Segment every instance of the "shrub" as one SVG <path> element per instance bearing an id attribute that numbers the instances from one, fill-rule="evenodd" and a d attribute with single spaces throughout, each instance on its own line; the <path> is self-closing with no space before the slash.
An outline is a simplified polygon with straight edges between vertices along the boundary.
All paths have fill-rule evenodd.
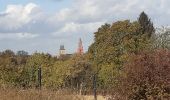
<path id="1" fill-rule="evenodd" d="M 127 64 L 126 62 L 124 69 L 123 68 L 124 75 L 120 78 L 121 84 L 119 89 L 119 93 L 122 94 L 123 94 L 124 99 L 141 100 L 141 99 L 146 100 L 163 100 L 170 99 L 170 72 L 170 50 L 156 50 L 152 52 L 144 52 L 137 55 L 130 55 L 132 56 L 129 60 Z"/>

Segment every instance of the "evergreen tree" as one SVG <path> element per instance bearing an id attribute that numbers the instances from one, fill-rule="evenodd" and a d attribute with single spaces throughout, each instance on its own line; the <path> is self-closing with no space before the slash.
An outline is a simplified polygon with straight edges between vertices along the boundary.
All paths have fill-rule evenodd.
<path id="1" fill-rule="evenodd" d="M 155 31 L 153 24 L 149 18 L 148 17 L 146 13 L 144 12 L 142 12 L 139 17 L 138 19 L 139 25 L 140 23 L 141 29 L 139 31 L 141 32 L 138 32 L 142 35 L 145 34 L 150 38 Z"/>

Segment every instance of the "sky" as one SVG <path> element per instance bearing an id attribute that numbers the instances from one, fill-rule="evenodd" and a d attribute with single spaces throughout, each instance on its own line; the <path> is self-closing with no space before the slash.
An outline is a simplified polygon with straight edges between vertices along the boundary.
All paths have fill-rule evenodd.
<path id="1" fill-rule="evenodd" d="M 102 25 L 105 23 L 111 23 L 115 22 L 119 20 L 124 20 L 129 19 L 132 21 L 136 20 L 141 12 L 145 11 L 151 19 L 156 27 L 163 26 L 168 26 L 170 23 L 170 0 L 0 0 L 0 51 L 7 50 L 5 49 L 10 49 L 14 51 L 24 50 L 29 52 L 30 54 L 34 52 L 40 52 L 49 53 L 53 55 L 58 55 L 60 45 L 64 45 L 67 53 L 72 53 L 76 52 L 78 45 L 79 38 L 83 40 L 84 51 L 87 51 L 89 46 L 93 43 L 94 35 L 93 33 Z"/>

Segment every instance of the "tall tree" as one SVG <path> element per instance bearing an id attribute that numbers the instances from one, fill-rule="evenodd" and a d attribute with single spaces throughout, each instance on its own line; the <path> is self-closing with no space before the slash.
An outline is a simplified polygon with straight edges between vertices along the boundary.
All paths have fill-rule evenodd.
<path id="1" fill-rule="evenodd" d="M 126 20 L 122 21 L 118 21 L 112 24 L 113 25 L 106 24 L 101 26 L 95 34 L 95 42 L 90 46 L 89 50 L 90 56 L 89 56 L 95 67 L 94 69 L 98 74 L 98 80 L 101 82 L 98 82 L 101 87 L 106 89 L 107 88 L 111 89 L 110 87 L 114 85 L 115 81 L 115 77 L 120 74 L 119 73 L 126 58 L 126 53 L 129 52 L 133 51 L 134 47 L 132 43 L 133 43 L 133 37 L 136 32 L 137 31 L 139 30 L 139 26 L 138 23 L 134 22 L 130 22 L 129 20 Z"/>
<path id="2" fill-rule="evenodd" d="M 140 30 L 141 35 L 145 34 L 150 38 L 155 31 L 153 24 L 150 19 L 149 19 L 147 14 L 144 12 L 142 12 L 139 17 L 138 20 L 139 23 L 141 27 Z"/>
<path id="3" fill-rule="evenodd" d="M 132 47 L 133 46 L 134 46 L 132 50 L 134 51 L 132 52 L 136 54 L 139 53 L 141 51 L 146 50 L 150 50 L 152 42 L 153 42 L 153 38 L 155 31 L 153 24 L 146 13 L 144 12 L 142 12 L 139 16 L 138 20 L 137 22 L 139 26 L 137 32 L 136 30 L 135 34 L 132 34 L 132 38 L 131 39 L 132 41 L 130 42 Z"/>

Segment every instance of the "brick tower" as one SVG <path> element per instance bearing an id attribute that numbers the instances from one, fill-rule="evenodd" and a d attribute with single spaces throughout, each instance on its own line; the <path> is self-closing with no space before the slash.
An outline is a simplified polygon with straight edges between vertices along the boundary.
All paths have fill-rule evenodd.
<path id="1" fill-rule="evenodd" d="M 77 53 L 82 55 L 84 53 L 83 48 L 82 41 L 80 37 L 78 45 Z"/>

